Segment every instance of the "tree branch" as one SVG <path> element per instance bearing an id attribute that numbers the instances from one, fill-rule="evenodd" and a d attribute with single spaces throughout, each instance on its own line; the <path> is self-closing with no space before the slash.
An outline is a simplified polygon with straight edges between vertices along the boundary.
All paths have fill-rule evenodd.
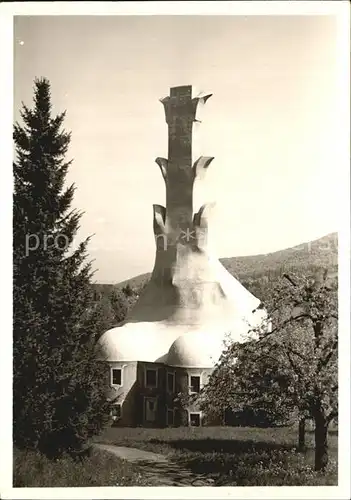
<path id="1" fill-rule="evenodd" d="M 300 319 L 307 318 L 311 320 L 312 322 L 312 316 L 306 313 L 304 313 L 297 316 L 292 316 L 279 325 L 274 329 L 270 332 L 267 332 L 259 341 L 259 342 L 267 338 L 273 334 L 276 333 L 292 322 L 294 321 L 298 321 Z"/>
<path id="2" fill-rule="evenodd" d="M 317 366 L 317 373 L 319 373 L 323 367 L 324 369 L 328 364 L 333 355 L 334 353 L 335 355 L 335 350 L 338 344 L 338 341 L 335 341 L 332 346 L 331 345 L 330 351 L 327 356 L 323 359 L 320 359 Z"/>
<path id="3" fill-rule="evenodd" d="M 326 419 L 328 424 L 330 423 L 332 419 L 337 417 L 338 416 L 338 412 L 337 410 L 333 410 L 327 417 Z"/>
<path id="4" fill-rule="evenodd" d="M 300 377 L 301 373 L 301 370 L 298 369 L 293 362 L 289 351 L 286 351 L 286 349 L 283 349 L 287 356 L 291 366 L 294 372 Z"/>
<path id="5" fill-rule="evenodd" d="M 289 346 L 289 351 L 293 354 L 297 356 L 304 361 L 307 361 L 307 358 L 297 351 L 296 351 Z"/>
<path id="6" fill-rule="evenodd" d="M 295 287 L 297 286 L 295 282 L 292 280 L 288 274 L 283 274 L 283 277 L 286 279 Z"/>

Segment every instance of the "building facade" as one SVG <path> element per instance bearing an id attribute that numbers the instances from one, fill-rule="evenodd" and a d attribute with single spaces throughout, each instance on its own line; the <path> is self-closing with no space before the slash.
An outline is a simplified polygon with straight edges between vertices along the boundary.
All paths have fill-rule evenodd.
<path id="1" fill-rule="evenodd" d="M 184 407 L 179 404 L 179 394 L 186 395 L 197 395 L 210 376 L 212 369 L 189 369 L 169 366 L 159 363 L 149 363 L 137 361 L 128 363 L 111 363 L 110 381 L 110 399 L 116 398 L 112 413 L 112 418 L 114 425 L 122 426 L 145 427 L 201 426 L 206 423 L 200 409 L 195 405 Z"/>
<path id="2" fill-rule="evenodd" d="M 126 426 L 164 427 L 169 426 L 200 426 L 206 423 L 204 416 L 194 401 L 187 406 L 180 402 L 185 400 L 184 396 L 191 396 L 190 401 L 196 400 L 196 396 L 206 384 L 221 350 L 219 343 L 205 342 L 198 346 L 199 334 L 189 334 L 176 339 L 171 345 L 165 356 L 161 354 L 155 358 L 155 352 L 144 347 L 144 351 L 141 355 L 135 349 L 135 358 L 141 358 L 133 360 L 129 350 L 134 347 L 126 344 L 131 343 L 135 345 L 132 336 L 128 339 L 119 339 L 118 333 L 123 332 L 113 329 L 105 333 L 113 336 L 114 342 L 108 340 L 106 348 L 111 348 L 107 359 L 109 367 L 108 380 L 108 398 L 114 402 L 112 418 L 115 425 Z M 115 341 L 119 349 L 111 349 Z"/>

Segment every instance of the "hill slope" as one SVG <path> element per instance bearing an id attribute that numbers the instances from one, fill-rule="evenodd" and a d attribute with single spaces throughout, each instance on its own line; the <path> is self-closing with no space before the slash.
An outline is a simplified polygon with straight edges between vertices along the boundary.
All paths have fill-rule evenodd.
<path id="1" fill-rule="evenodd" d="M 331 270 L 336 271 L 338 260 L 338 246 L 337 233 L 333 233 L 314 241 L 306 243 L 287 249 L 267 254 L 251 256 L 228 258 L 221 259 L 222 264 L 226 267 L 229 272 L 238 277 L 254 276 L 258 276 L 276 272 L 282 269 L 286 270 L 291 269 L 302 269 L 306 270 L 312 268 L 325 267 Z"/>
<path id="2" fill-rule="evenodd" d="M 299 245 L 291 248 L 271 253 L 258 255 L 227 258 L 220 259 L 225 268 L 233 275 L 240 279 L 251 278 L 278 272 L 282 270 L 306 270 L 324 266 L 337 275 L 338 249 L 338 244 L 337 233 L 331 233 L 317 240 Z M 96 284 L 97 288 L 105 287 L 112 288 L 115 286 L 122 287 L 128 283 L 133 289 L 139 289 L 149 280 L 151 273 L 145 273 L 124 281 L 115 285 L 110 285 Z"/>

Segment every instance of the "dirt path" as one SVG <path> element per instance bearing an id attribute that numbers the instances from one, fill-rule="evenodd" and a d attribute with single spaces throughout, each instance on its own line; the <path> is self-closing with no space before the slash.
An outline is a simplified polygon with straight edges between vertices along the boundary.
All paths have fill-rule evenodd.
<path id="1" fill-rule="evenodd" d="M 205 476 L 195 474 L 188 470 L 169 460 L 165 456 L 158 454 L 134 448 L 100 444 L 94 444 L 96 448 L 112 453 L 120 458 L 137 464 L 142 473 L 153 486 L 213 486 L 213 481 Z"/>

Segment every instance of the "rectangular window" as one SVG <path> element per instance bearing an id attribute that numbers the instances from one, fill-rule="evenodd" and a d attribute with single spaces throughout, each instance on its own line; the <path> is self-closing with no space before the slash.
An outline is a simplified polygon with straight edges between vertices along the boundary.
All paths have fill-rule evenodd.
<path id="1" fill-rule="evenodd" d="M 157 386 L 157 369 L 146 369 L 145 379 L 145 383 L 146 387 L 152 388 L 156 388 Z"/>
<path id="2" fill-rule="evenodd" d="M 198 413 L 190 413 L 189 418 L 189 422 L 190 426 L 193 426 L 198 427 L 201 425 L 201 421 L 200 414 Z"/>
<path id="3" fill-rule="evenodd" d="M 111 412 L 113 420 L 119 420 L 121 417 L 122 409 L 122 405 L 120 404 L 115 404 L 113 407 Z"/>
<path id="4" fill-rule="evenodd" d="M 173 426 L 174 424 L 174 410 L 170 409 L 168 409 L 167 412 L 167 425 L 169 426 Z"/>
<path id="5" fill-rule="evenodd" d="M 199 393 L 200 391 L 200 376 L 190 376 L 190 392 L 193 393 Z"/>
<path id="6" fill-rule="evenodd" d="M 111 371 L 111 385 L 117 386 L 121 386 L 122 384 L 122 370 L 120 369 L 112 368 Z"/>
<path id="7" fill-rule="evenodd" d="M 145 421 L 150 422 L 155 422 L 157 418 L 157 400 L 154 398 L 145 398 L 144 407 L 144 411 L 145 411 L 144 415 Z"/>
<path id="8" fill-rule="evenodd" d="M 167 391 L 171 393 L 174 393 L 175 389 L 175 374 L 172 372 L 168 372 L 167 375 Z"/>

